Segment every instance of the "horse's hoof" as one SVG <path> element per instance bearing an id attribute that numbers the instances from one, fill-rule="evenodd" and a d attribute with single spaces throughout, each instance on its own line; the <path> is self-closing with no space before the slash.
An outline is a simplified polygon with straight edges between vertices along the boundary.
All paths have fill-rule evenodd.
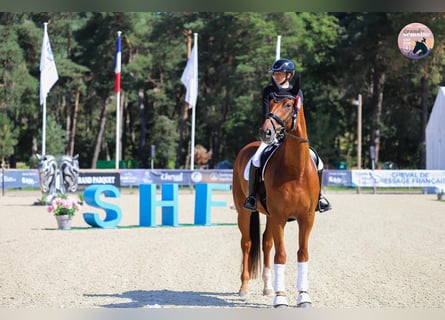
<path id="1" fill-rule="evenodd" d="M 303 291 L 298 293 L 297 302 L 296 304 L 298 308 L 310 308 L 312 305 L 310 297 L 308 293 Z"/>
<path id="2" fill-rule="evenodd" d="M 281 308 L 287 308 L 288 306 L 288 304 L 280 304 L 278 305 L 274 305 L 274 308 L 278 308 L 276 309 Z"/>
<path id="3" fill-rule="evenodd" d="M 275 309 L 276 308 L 288 307 L 288 302 L 286 296 L 282 295 L 276 295 L 274 299 L 273 305 Z"/>
<path id="4" fill-rule="evenodd" d="M 274 292 L 274 290 L 269 288 L 268 290 L 267 288 L 263 290 L 263 295 L 266 296 L 271 296 Z"/>
<path id="5" fill-rule="evenodd" d="M 244 290 L 240 290 L 239 293 L 240 298 L 243 298 L 241 299 L 247 300 L 249 296 L 249 292 Z"/>
<path id="6" fill-rule="evenodd" d="M 305 302 L 298 304 L 297 307 L 300 308 L 311 308 L 312 306 L 313 305 L 309 302 Z"/>

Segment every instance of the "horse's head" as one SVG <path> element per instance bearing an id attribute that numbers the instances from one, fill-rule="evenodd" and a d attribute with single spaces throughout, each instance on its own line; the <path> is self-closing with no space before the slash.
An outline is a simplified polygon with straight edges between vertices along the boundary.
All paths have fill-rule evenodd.
<path id="1" fill-rule="evenodd" d="M 79 166 L 78 159 L 78 155 L 73 157 L 66 155 L 62 155 L 60 162 L 60 166 L 61 176 L 62 182 L 70 192 L 75 192 L 78 186 Z"/>
<path id="2" fill-rule="evenodd" d="M 277 93 L 273 92 L 270 104 L 269 114 L 267 114 L 262 126 L 259 130 L 259 136 L 262 142 L 269 144 L 273 143 L 275 140 L 279 140 L 283 138 L 286 132 L 294 130 L 296 122 L 302 102 L 302 94 L 298 86 L 295 86 L 290 92 L 281 90 L 280 89 Z"/>
<path id="3" fill-rule="evenodd" d="M 420 56 L 421 56 L 427 53 L 428 51 L 428 49 L 426 45 L 426 40 L 425 38 L 421 41 L 415 41 L 416 44 L 412 52 L 417 55 Z"/>
<path id="4" fill-rule="evenodd" d="M 55 157 L 52 155 L 43 155 L 41 156 L 37 154 L 37 158 L 39 159 L 39 164 L 38 168 L 40 180 L 40 185 L 42 192 L 48 192 L 52 183 L 53 183 L 54 179 L 57 169 L 57 163 Z"/>

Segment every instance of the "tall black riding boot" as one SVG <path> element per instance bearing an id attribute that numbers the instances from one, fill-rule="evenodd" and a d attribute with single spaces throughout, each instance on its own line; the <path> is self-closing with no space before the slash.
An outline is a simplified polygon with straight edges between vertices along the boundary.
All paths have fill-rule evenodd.
<path id="1" fill-rule="evenodd" d="M 321 192 L 322 180 L 323 169 L 321 170 L 318 171 L 318 172 L 320 187 L 319 201 L 317 209 L 320 213 L 323 212 L 333 209 L 330 203 Z"/>
<path id="2" fill-rule="evenodd" d="M 253 165 L 252 161 L 250 165 L 249 175 L 249 179 L 248 183 L 249 185 L 248 190 L 249 188 L 249 194 L 245 201 L 244 205 L 243 206 L 244 208 L 252 211 L 256 211 L 256 191 L 258 175 L 259 168 Z"/>

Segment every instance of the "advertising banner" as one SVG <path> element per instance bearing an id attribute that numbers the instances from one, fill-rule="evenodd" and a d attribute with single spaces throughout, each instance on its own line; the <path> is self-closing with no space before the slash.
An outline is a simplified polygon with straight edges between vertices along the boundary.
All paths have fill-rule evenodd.
<path id="1" fill-rule="evenodd" d="M 94 171 L 90 171 L 86 172 L 80 170 L 78 183 L 79 187 L 83 187 L 88 185 L 97 184 L 102 184 L 113 185 L 118 188 L 121 186 L 120 181 L 120 176 L 119 172 L 106 172 L 99 170 Z"/>
<path id="2" fill-rule="evenodd" d="M 323 185 L 326 186 L 333 186 L 348 187 L 352 186 L 352 182 L 351 171 L 349 170 L 324 170 L 323 175 Z"/>
<path id="3" fill-rule="evenodd" d="M 4 189 L 13 188 L 39 187 L 40 187 L 39 182 L 39 175 L 37 169 L 25 170 L 13 169 L 9 169 L 4 171 L 4 177 L 2 177 L 2 171 L 0 171 L 0 182 L 4 184 Z"/>
<path id="4" fill-rule="evenodd" d="M 445 185 L 445 170 L 351 170 L 352 178 L 352 187 L 366 187 L 436 187 Z"/>
<path id="5" fill-rule="evenodd" d="M 190 185 L 198 183 L 218 183 L 231 184 L 232 180 L 232 169 L 218 170 L 180 170 L 168 169 L 164 170 L 130 169 L 121 169 L 120 172 L 121 186 L 137 186 L 141 184 L 154 184 L 175 183 L 181 185 Z"/>

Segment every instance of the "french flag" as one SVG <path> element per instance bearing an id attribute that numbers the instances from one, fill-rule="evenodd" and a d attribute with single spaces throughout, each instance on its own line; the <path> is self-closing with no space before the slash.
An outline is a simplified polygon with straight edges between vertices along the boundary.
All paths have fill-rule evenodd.
<path id="1" fill-rule="evenodd" d="M 120 88 L 121 68 L 121 31 L 118 31 L 118 35 L 116 47 L 115 66 L 115 93 L 119 93 L 120 92 Z"/>

